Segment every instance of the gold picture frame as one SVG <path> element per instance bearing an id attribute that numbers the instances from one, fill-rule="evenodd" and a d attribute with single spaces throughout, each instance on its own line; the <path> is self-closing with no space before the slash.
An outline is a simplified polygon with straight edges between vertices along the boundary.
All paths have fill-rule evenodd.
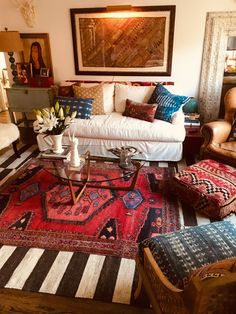
<path id="1" fill-rule="evenodd" d="M 171 75 L 172 57 L 174 32 L 175 10 L 175 5 L 168 6 L 147 6 L 133 7 L 127 12 L 108 12 L 106 8 L 94 8 L 70 9 L 73 41 L 75 68 L 76 75 L 86 75 L 90 74 L 97 75 L 119 75 L 166 76 Z"/>
<path id="2" fill-rule="evenodd" d="M 49 35 L 46 33 L 21 33 L 20 36 L 22 40 L 24 49 L 23 52 L 23 62 L 32 63 L 32 75 L 33 77 L 38 76 L 40 76 L 40 69 L 43 68 L 48 68 L 49 70 L 49 76 L 53 76 L 53 72 L 50 47 L 49 39 Z M 34 66 L 33 53 L 35 53 L 35 52 L 39 55 L 37 56 L 38 60 L 35 61 L 35 65 L 37 61 L 38 66 Z M 34 48 L 34 52 L 32 52 L 33 50 Z"/>

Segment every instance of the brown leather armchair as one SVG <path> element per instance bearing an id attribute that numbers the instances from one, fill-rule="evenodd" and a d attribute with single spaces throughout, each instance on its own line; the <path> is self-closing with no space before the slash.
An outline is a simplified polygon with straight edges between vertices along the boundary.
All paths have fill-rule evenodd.
<path id="1" fill-rule="evenodd" d="M 236 129 L 236 87 L 229 89 L 224 98 L 225 110 L 225 114 L 224 119 L 221 119 L 214 121 L 206 123 L 202 126 L 201 131 L 204 141 L 200 151 L 200 158 L 203 159 L 210 158 L 230 165 L 236 167 L 236 141 L 228 141 L 233 125 Z"/>

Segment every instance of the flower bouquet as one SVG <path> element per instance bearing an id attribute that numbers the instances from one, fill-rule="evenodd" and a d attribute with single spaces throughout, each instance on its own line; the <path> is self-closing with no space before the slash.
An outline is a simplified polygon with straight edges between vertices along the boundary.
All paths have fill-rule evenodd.
<path id="1" fill-rule="evenodd" d="M 52 106 L 49 108 L 38 109 L 34 110 L 37 119 L 38 120 L 34 121 L 33 127 L 34 125 L 34 131 L 37 133 L 43 133 L 49 135 L 58 135 L 63 133 L 69 126 L 73 121 L 77 113 L 76 111 L 71 114 L 72 115 L 69 114 L 70 110 L 69 106 L 64 107 L 60 106 L 58 102 L 56 102 L 54 106 Z"/>
<path id="2" fill-rule="evenodd" d="M 37 133 L 41 133 L 46 134 L 46 136 L 50 135 L 50 140 L 53 147 L 53 152 L 56 154 L 60 154 L 63 152 L 62 143 L 62 138 L 64 130 L 69 127 L 78 112 L 74 111 L 70 116 L 70 107 L 68 106 L 64 107 L 60 106 L 58 102 L 56 102 L 55 105 L 50 107 L 51 108 L 46 108 L 34 110 L 37 119 L 33 122 L 34 131 Z"/>

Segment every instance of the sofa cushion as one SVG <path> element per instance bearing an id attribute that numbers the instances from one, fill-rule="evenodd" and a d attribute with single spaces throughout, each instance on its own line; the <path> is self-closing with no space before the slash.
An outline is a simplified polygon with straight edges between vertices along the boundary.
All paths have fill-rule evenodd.
<path id="1" fill-rule="evenodd" d="M 173 113 L 174 113 L 180 109 L 189 99 L 189 97 L 185 96 L 181 96 L 173 94 L 166 89 L 163 85 L 159 84 L 157 84 L 148 102 L 150 104 L 156 103 L 158 106 L 155 117 L 156 119 L 160 119 L 169 122 L 171 122 L 172 117 Z"/>
<path id="2" fill-rule="evenodd" d="M 77 86 L 78 85 L 73 85 L 74 95 L 77 97 L 94 99 L 92 113 L 94 115 L 100 115 L 104 114 L 104 110 L 103 93 L 103 89 L 102 85 L 94 86 L 89 88 L 85 87 Z"/>
<path id="3" fill-rule="evenodd" d="M 185 137 L 185 129 L 183 124 L 174 125 L 164 121 L 155 119 L 153 123 L 124 116 L 120 113 L 113 112 L 113 113 L 105 115 L 92 115 L 91 120 L 80 120 L 76 122 L 73 126 L 75 128 L 76 136 L 80 137 L 95 138 L 107 140 L 126 140 L 147 141 L 146 145 L 148 146 L 148 141 L 169 142 L 174 143 L 183 141 Z"/>
<path id="4" fill-rule="evenodd" d="M 114 111 L 114 92 L 115 84 L 113 83 L 83 83 L 83 81 L 80 85 L 81 87 L 85 87 L 89 88 L 95 86 L 101 85 L 103 89 L 103 95 L 104 107 L 104 111 L 106 114 L 110 113 Z"/>
<path id="5" fill-rule="evenodd" d="M 153 122 L 157 106 L 153 104 L 149 105 L 148 104 L 135 102 L 129 99 L 126 100 L 126 105 L 124 113 L 123 111 L 123 116 L 126 116 L 142 120 L 144 120 L 149 122 Z"/>
<path id="6" fill-rule="evenodd" d="M 227 221 L 222 221 L 205 225 L 192 227 L 179 231 L 146 239 L 139 244 L 139 253 L 142 260 L 143 256 L 143 249 L 148 246 L 154 258 L 164 274 L 172 284 L 181 289 L 183 289 L 188 285 L 190 277 L 193 271 L 205 265 L 232 257 L 236 257 L 236 227 L 231 223 Z"/>
<path id="7" fill-rule="evenodd" d="M 124 113 L 126 104 L 126 99 L 131 99 L 136 102 L 143 103 L 147 103 L 147 102 L 151 96 L 155 88 L 155 86 L 132 86 L 120 84 L 116 84 L 115 87 L 115 111 L 120 113 Z"/>
<path id="8" fill-rule="evenodd" d="M 72 112 L 77 111 L 76 118 L 85 119 L 90 119 L 92 110 L 93 99 L 89 98 L 82 98 L 68 97 L 58 96 L 54 98 L 55 103 L 56 102 L 58 101 L 60 106 L 64 107 L 64 108 L 69 105 L 70 109 L 69 113 L 71 116 Z"/>

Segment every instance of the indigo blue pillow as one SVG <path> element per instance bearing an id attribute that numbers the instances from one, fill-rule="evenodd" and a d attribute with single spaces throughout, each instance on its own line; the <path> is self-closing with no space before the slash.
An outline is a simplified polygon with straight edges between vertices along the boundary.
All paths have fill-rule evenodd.
<path id="1" fill-rule="evenodd" d="M 70 106 L 70 110 L 69 114 L 71 115 L 72 112 L 76 111 L 77 113 L 76 118 L 85 119 L 90 119 L 91 117 L 92 108 L 93 100 L 92 98 L 80 98 L 70 97 L 56 96 L 54 99 L 54 103 L 59 102 L 59 105 L 65 108 L 66 106 Z"/>
<path id="2" fill-rule="evenodd" d="M 190 98 L 186 96 L 181 96 L 173 94 L 166 89 L 162 84 L 157 84 L 155 89 L 153 93 L 148 102 L 150 104 L 154 104 L 154 103 L 158 105 L 157 108 L 155 116 L 156 119 L 165 120 L 163 121 L 171 122 L 172 114 L 178 111 Z"/>

